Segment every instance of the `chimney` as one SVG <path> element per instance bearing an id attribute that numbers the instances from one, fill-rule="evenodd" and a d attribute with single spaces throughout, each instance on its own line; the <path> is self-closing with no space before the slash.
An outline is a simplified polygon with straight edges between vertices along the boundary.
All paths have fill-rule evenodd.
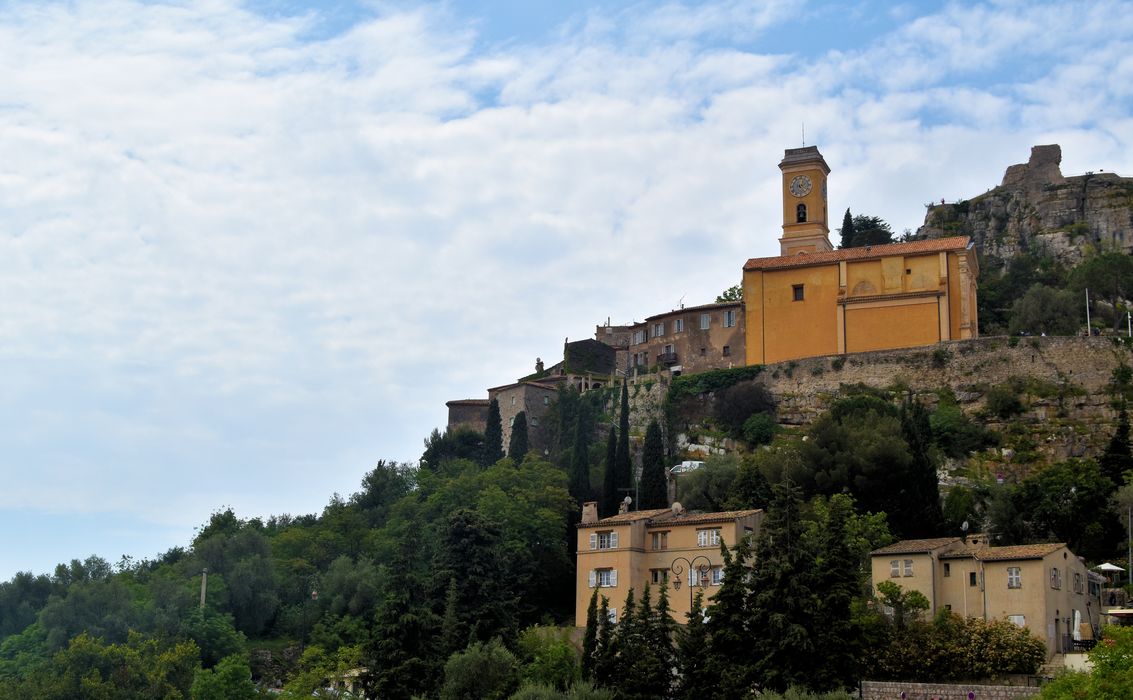
<path id="1" fill-rule="evenodd" d="M 596 501 L 589 501 L 584 503 L 582 509 L 581 524 L 592 524 L 598 522 L 598 509 Z"/>

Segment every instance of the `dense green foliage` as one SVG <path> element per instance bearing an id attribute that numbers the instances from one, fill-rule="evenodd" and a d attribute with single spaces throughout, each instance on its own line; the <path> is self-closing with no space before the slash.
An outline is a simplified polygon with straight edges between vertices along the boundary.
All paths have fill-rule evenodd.
<path id="1" fill-rule="evenodd" d="M 1066 673 L 1044 687 L 1040 696 L 1044 700 L 1107 700 L 1133 697 L 1133 627 L 1108 627 L 1103 630 L 1103 640 L 1088 654 L 1093 667 L 1089 673 Z"/>
<path id="2" fill-rule="evenodd" d="M 637 507 L 642 510 L 664 508 L 669 505 L 664 446 L 660 425 L 655 421 L 651 421 L 646 432 L 643 449 L 641 480 L 639 487 L 639 503 Z"/>
<path id="3" fill-rule="evenodd" d="M 851 216 L 850 210 L 847 209 L 843 219 L 843 226 L 839 229 L 840 239 L 840 248 L 864 247 L 870 245 L 882 245 L 895 242 L 893 232 L 888 223 L 878 217 L 859 214 Z"/>
<path id="4" fill-rule="evenodd" d="M 484 436 L 484 446 L 481 464 L 487 466 L 495 463 L 504 456 L 502 438 L 502 423 L 498 400 L 494 398 L 489 402 L 489 409 Z"/>
<path id="5" fill-rule="evenodd" d="M 526 415 L 526 411 L 520 411 L 516 415 L 512 426 L 507 454 L 514 462 L 518 463 L 522 461 L 529 450 L 528 439 L 528 428 Z"/>

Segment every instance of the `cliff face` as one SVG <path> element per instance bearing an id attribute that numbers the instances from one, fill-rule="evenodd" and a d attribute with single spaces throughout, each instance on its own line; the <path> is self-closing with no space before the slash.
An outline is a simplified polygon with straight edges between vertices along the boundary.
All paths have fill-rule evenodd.
<path id="1" fill-rule="evenodd" d="M 1029 163 L 1010 166 L 1006 171 L 1002 183 L 986 193 L 966 201 L 929 205 L 924 224 L 917 231 L 917 238 L 931 238 L 956 235 L 969 235 L 990 263 L 997 265 L 1028 251 L 1048 253 L 1070 265 L 1078 263 L 1091 245 L 1133 254 L 1133 178 L 1121 177 L 1113 173 L 1090 173 L 1065 178 L 1060 171 L 1061 149 L 1058 145 L 1033 146 Z"/>

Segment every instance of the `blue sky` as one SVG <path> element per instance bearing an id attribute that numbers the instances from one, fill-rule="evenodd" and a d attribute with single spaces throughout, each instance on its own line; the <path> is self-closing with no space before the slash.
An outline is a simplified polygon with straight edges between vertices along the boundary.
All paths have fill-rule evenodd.
<path id="1" fill-rule="evenodd" d="M 775 253 L 780 224 L 778 162 L 784 148 L 816 143 L 829 161 L 831 210 L 881 215 L 898 231 L 919 226 L 927 200 L 973 196 L 998 183 L 1007 165 L 1026 161 L 1032 144 L 1061 143 L 1064 174 L 1104 169 L 1133 176 L 1133 6 L 1128 2 L 582 2 L 369 2 L 272 0 L 0 2 L 0 521 L 0 577 L 90 555 L 149 557 L 187 541 L 213 510 L 230 505 L 243 517 L 319 512 L 334 492 L 349 494 L 378 459 L 415 461 L 430 430 L 444 424 L 446 399 L 476 397 L 554 358 L 565 338 L 582 339 L 608 318 L 617 324 L 711 298 L 737 281 L 746 258 Z"/>

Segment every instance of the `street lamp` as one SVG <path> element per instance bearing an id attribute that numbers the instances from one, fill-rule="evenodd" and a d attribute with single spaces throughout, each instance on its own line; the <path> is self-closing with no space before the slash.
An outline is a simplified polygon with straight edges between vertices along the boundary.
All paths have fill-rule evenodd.
<path id="1" fill-rule="evenodd" d="M 673 584 L 674 590 L 679 591 L 681 584 L 681 577 L 686 570 L 697 569 L 699 573 L 697 585 L 703 590 L 707 584 L 707 576 L 711 566 L 711 562 L 705 555 L 699 555 L 690 560 L 684 557 L 676 557 L 670 566 L 670 570 L 674 575 Z M 693 585 L 690 581 L 689 590 L 689 612 L 691 615 L 693 600 Z M 682 560 L 685 564 L 684 568 L 679 564 Z M 699 561 L 703 562 L 698 566 Z"/>

